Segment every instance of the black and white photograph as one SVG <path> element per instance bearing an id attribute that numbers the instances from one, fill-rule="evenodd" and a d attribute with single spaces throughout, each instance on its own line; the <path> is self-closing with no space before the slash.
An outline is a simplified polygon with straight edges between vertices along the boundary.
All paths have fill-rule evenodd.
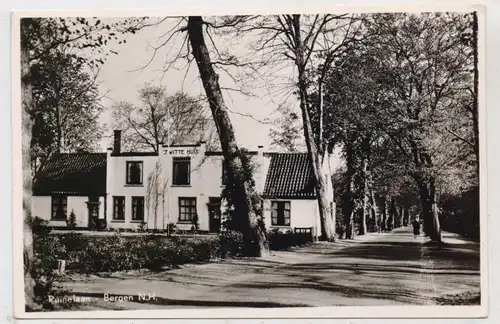
<path id="1" fill-rule="evenodd" d="M 14 232 L 18 237 L 15 304 L 19 317 L 82 314 L 88 317 L 125 311 L 144 311 L 136 314 L 185 314 L 180 317 L 203 317 L 201 312 L 225 309 L 217 317 L 234 317 L 243 310 L 288 316 L 297 308 L 314 317 L 314 308 L 331 317 L 342 314 L 335 309 L 350 309 L 350 316 L 362 316 L 365 309 L 384 317 L 426 316 L 446 309 L 442 316 L 464 314 L 484 316 L 487 309 L 484 162 L 483 8 L 475 6 L 446 10 L 392 10 L 382 7 L 375 11 L 334 6 L 313 12 L 280 11 L 258 14 L 170 14 L 166 12 L 84 12 L 16 13 L 13 17 L 13 72 L 18 88 L 13 90 L 13 150 L 19 158 L 14 165 Z"/>

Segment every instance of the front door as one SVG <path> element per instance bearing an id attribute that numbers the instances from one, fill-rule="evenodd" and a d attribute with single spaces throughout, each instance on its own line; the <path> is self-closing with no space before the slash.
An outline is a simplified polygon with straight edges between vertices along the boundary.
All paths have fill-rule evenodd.
<path id="1" fill-rule="evenodd" d="M 89 197 L 89 200 L 87 204 L 88 208 L 88 226 L 90 230 L 94 230 L 98 229 L 99 215 L 99 197 Z"/>
<path id="2" fill-rule="evenodd" d="M 211 197 L 210 196 L 208 205 L 209 219 L 209 231 L 212 233 L 217 233 L 220 231 L 221 223 L 221 199 L 217 197 Z"/>

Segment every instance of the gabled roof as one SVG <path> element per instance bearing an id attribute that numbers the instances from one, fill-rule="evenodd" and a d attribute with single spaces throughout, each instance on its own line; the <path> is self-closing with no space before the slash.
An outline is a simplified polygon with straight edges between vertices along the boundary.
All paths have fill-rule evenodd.
<path id="1" fill-rule="evenodd" d="M 107 157 L 106 153 L 61 153 L 51 157 L 44 168 L 38 173 L 34 181 L 33 190 L 33 195 L 51 195 L 55 194 L 100 196 L 106 194 L 106 161 Z"/>
<path id="2" fill-rule="evenodd" d="M 266 153 L 266 156 L 271 157 L 263 194 L 264 198 L 302 199 L 313 199 L 316 197 L 315 192 L 312 171 L 307 157 L 307 153 Z"/>

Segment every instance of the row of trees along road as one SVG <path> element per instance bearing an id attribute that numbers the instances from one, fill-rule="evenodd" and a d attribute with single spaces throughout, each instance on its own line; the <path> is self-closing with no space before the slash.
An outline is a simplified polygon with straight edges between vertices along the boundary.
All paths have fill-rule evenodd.
<path id="1" fill-rule="evenodd" d="M 333 182 L 336 186 L 336 199 L 341 216 L 337 222 L 337 233 L 351 239 L 356 233 L 363 234 L 369 230 L 386 229 L 407 224 L 411 215 L 421 214 L 424 222 L 424 231 L 435 241 L 441 241 L 439 209 L 445 214 L 459 212 L 473 214 L 465 216 L 473 221 L 461 223 L 461 231 L 474 236 L 478 235 L 478 198 L 479 150 L 477 88 L 477 16 L 473 13 L 464 15 L 454 14 L 435 14 L 407 15 L 381 14 L 350 17 L 349 27 L 354 35 L 353 26 L 357 26 L 357 39 L 344 32 L 337 46 L 317 53 L 319 64 L 307 71 L 311 102 L 310 113 L 316 142 L 331 150 L 336 147 L 342 150 L 345 166 L 336 172 Z M 293 112 L 285 111 L 281 131 L 272 131 L 273 142 L 288 148 L 293 147 L 297 126 L 293 122 Z"/>
<path id="2" fill-rule="evenodd" d="M 347 168 L 343 171 L 344 185 L 340 187 L 342 210 L 346 237 L 353 237 L 352 224 L 356 218 L 360 233 L 366 232 L 366 221 L 370 214 L 369 208 L 371 204 L 373 219 L 378 219 L 379 226 L 396 226 L 394 218 L 406 213 L 415 203 L 414 196 L 419 198 L 418 211 L 423 219 L 425 233 L 434 241 L 441 241 L 441 232 L 439 212 L 439 198 L 444 195 L 459 195 L 472 189 L 477 190 L 478 180 L 477 83 L 476 50 L 475 15 L 436 14 L 408 15 L 404 14 L 390 15 L 372 15 L 365 23 L 366 32 L 370 35 L 366 40 L 350 48 L 336 62 L 328 74 L 325 84 L 325 124 L 329 125 L 324 136 L 341 145 Z M 382 217 L 376 218 L 378 206 L 382 207 Z M 479 202 L 474 201 L 477 210 Z"/>
<path id="3" fill-rule="evenodd" d="M 478 174 L 477 37 L 477 14 L 428 13 L 424 14 L 322 15 L 235 16 L 204 20 L 200 17 L 190 17 L 189 22 L 198 26 L 196 38 L 189 34 L 194 53 L 202 52 L 204 56 L 196 59 L 210 102 L 223 104 L 222 93 L 215 91 L 219 87 L 217 75 L 212 68 L 221 62 L 228 65 L 251 68 L 259 78 L 268 77 L 278 68 L 291 64 L 296 72 L 287 80 L 294 86 L 302 117 L 302 130 L 314 176 L 321 219 L 321 237 L 326 240 L 333 239 L 334 231 L 326 204 L 321 162 L 336 147 L 341 147 L 346 163 L 340 197 L 343 231 L 349 239 L 356 232 L 365 234 L 369 222 L 388 228 L 405 223 L 403 217 L 418 212 L 423 220 L 425 233 L 434 241 L 441 241 L 441 229 L 439 213 L 439 198 L 449 195 L 459 196 L 464 193 L 478 190 Z M 206 45 L 196 42 L 202 39 L 204 26 L 213 46 L 215 46 L 210 30 L 221 35 L 239 37 L 251 36 L 253 40 L 248 47 L 254 59 L 216 53 L 217 59 L 212 63 Z M 221 107 L 213 103 L 214 116 L 221 111 Z M 227 120 L 221 119 L 220 128 L 227 129 Z M 293 137 L 293 132 L 287 128 L 285 134 Z M 477 216 L 478 203 L 474 202 Z"/>
<path id="4" fill-rule="evenodd" d="M 199 16 L 168 18 L 152 23 L 156 25 L 175 20 L 174 28 L 168 30 L 161 46 L 169 46 L 174 35 L 183 34 L 184 38 L 181 48 L 187 52 L 173 59 L 196 63 L 225 159 L 234 228 L 243 233 L 246 256 L 259 256 L 266 253 L 267 246 L 260 202 L 255 191 L 244 152 L 238 147 L 218 73 L 231 73 L 229 67 L 245 71 L 239 81 L 232 75 L 234 82 L 270 78 L 276 71 L 287 67 L 294 69 L 287 81 L 298 101 L 302 120 L 301 130 L 314 176 L 321 220 L 321 239 L 333 240 L 335 236 L 334 222 L 326 203 L 324 177 L 321 167 L 323 161 L 337 146 L 342 149 L 346 162 L 345 172 L 336 175 L 341 191 L 342 219 L 348 237 L 353 237 L 356 226 L 360 233 L 367 232 L 370 221 L 391 219 L 393 224 L 397 222 L 396 214 L 408 215 L 408 210 L 420 210 L 424 220 L 424 230 L 435 242 L 441 239 L 437 204 L 441 196 L 463 192 L 478 185 L 477 56 L 477 19 L 475 14 L 448 14 L 295 15 L 203 17 Z M 25 266 L 27 307 L 33 307 L 33 281 L 30 275 L 33 255 L 30 222 L 30 148 L 32 125 L 36 118 L 32 111 L 35 106 L 33 70 L 36 60 L 60 46 L 92 50 L 91 60 L 83 56 L 74 58 L 95 65 L 104 64 L 108 40 L 126 41 L 124 36 L 150 25 L 146 18 L 121 20 L 111 25 L 104 24 L 98 19 L 29 19 L 21 20 L 21 69 L 23 120 L 24 211 L 25 215 Z M 250 55 L 238 55 L 218 50 L 216 40 L 246 38 Z M 415 206 L 415 196 L 419 201 L 419 206 Z"/>

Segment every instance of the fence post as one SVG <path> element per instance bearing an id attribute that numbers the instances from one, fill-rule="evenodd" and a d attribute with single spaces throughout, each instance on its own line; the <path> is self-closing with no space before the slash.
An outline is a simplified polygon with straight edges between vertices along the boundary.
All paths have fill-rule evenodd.
<path id="1" fill-rule="evenodd" d="M 64 275 L 65 271 L 66 264 L 66 260 L 59 259 L 58 262 L 58 268 L 57 270 L 59 275 Z"/>

